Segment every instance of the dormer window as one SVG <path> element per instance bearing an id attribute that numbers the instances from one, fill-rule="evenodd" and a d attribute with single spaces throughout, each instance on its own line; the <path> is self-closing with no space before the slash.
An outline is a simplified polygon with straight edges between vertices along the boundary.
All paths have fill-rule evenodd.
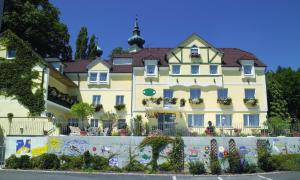
<path id="1" fill-rule="evenodd" d="M 100 83 L 102 82 L 106 83 L 104 82 L 107 82 L 107 73 L 99 73 L 100 75 Z"/>
<path id="2" fill-rule="evenodd" d="M 242 75 L 247 77 L 251 76 L 250 77 L 254 75 L 255 74 L 254 71 L 255 73 L 254 68 L 254 61 L 250 60 L 242 60 L 240 61 L 242 68 L 241 67 L 242 71 Z"/>
<path id="3" fill-rule="evenodd" d="M 199 57 L 200 56 L 198 51 L 199 51 L 198 47 L 195 45 L 194 44 L 191 48 L 191 57 Z"/>
<path id="4" fill-rule="evenodd" d="M 98 73 L 97 72 L 93 72 L 89 74 L 89 82 L 92 83 L 97 83 L 97 79 Z"/>
<path id="5" fill-rule="evenodd" d="M 155 70 L 156 66 L 154 65 L 147 65 L 146 67 L 146 71 L 147 75 L 155 75 Z"/>
<path id="6" fill-rule="evenodd" d="M 11 50 L 7 50 L 7 57 L 5 58 L 10 59 L 15 59 L 16 57 L 16 49 L 9 49 Z"/>
<path id="7" fill-rule="evenodd" d="M 251 65 L 244 65 L 243 68 L 244 75 L 253 75 L 252 68 L 253 70 L 253 66 Z"/>
<path id="8" fill-rule="evenodd" d="M 157 76 L 158 72 L 157 67 L 157 60 L 145 60 L 145 76 L 149 76 L 154 77 L 152 76 Z"/>
<path id="9" fill-rule="evenodd" d="M 89 84 L 108 84 L 108 72 L 89 72 L 89 76 L 88 78 Z"/>

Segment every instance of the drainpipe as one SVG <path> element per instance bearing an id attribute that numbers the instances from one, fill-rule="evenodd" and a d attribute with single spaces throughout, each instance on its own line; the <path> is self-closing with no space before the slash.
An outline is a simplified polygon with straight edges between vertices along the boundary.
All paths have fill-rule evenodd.
<path id="1" fill-rule="evenodd" d="M 134 77 L 134 71 L 132 66 L 132 73 L 131 88 L 131 121 L 130 119 L 131 125 L 131 129 L 136 127 L 132 127 L 134 126 L 133 117 L 133 102 L 134 104 L 133 99 L 133 91 L 134 81 L 133 83 Z M 133 136 L 133 133 L 132 134 Z"/>

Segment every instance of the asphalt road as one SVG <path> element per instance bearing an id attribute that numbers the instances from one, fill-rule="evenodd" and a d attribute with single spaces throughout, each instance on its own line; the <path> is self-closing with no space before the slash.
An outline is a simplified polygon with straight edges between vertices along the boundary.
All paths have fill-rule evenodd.
<path id="1" fill-rule="evenodd" d="M 237 175 L 231 176 L 227 175 L 215 176 L 208 175 L 202 176 L 194 176 L 172 175 L 144 175 L 122 174 L 97 174 L 79 173 L 57 172 L 38 172 L 26 171 L 0 170 L 0 180 L 300 180 L 300 172 L 278 172 L 266 174 Z"/>

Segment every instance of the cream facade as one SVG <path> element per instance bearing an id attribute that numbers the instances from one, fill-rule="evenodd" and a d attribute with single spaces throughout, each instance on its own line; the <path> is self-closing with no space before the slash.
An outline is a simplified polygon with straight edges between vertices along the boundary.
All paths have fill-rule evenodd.
<path id="1" fill-rule="evenodd" d="M 102 119 L 103 114 L 108 112 L 116 114 L 117 119 L 116 128 L 122 129 L 125 123 L 134 129 L 134 119 L 137 115 L 141 115 L 144 123 L 148 123 L 154 129 L 166 130 L 181 129 L 191 132 L 203 133 L 209 122 L 218 129 L 242 129 L 244 133 L 250 133 L 263 128 L 268 109 L 267 105 L 266 82 L 265 76 L 266 66 L 252 54 L 239 49 L 229 48 L 216 48 L 194 33 L 174 48 L 143 48 L 141 40 L 131 43 L 130 52 L 113 55 L 110 60 L 103 60 L 99 58 L 95 60 L 78 60 L 63 63 L 54 59 L 46 59 L 49 66 L 45 68 L 41 67 L 41 75 L 44 79 L 45 95 L 45 112 L 40 116 L 49 116 L 57 122 L 65 122 L 71 125 L 78 125 L 78 121 L 70 112 L 70 106 L 79 100 L 94 105 L 97 110 L 89 119 L 89 126 L 99 127 L 103 130 L 112 124 L 107 124 Z M 6 117 L 7 113 L 12 112 L 17 116 L 27 116 L 28 110 L 24 109 L 16 100 L 8 99 L 1 96 L 0 117 Z M 52 99 L 58 95 L 67 95 L 64 101 Z M 8 54 L 1 50 L 0 55 L 4 57 Z"/>

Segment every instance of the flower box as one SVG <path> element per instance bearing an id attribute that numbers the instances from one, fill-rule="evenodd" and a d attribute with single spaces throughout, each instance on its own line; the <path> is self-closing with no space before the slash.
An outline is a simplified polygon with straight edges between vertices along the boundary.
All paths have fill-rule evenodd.
<path id="1" fill-rule="evenodd" d="M 124 110 L 126 106 L 124 105 L 126 104 L 118 104 L 120 105 L 115 105 L 114 108 L 119 111 Z"/>
<path id="2" fill-rule="evenodd" d="M 227 105 L 231 105 L 232 101 L 233 100 L 229 97 L 225 98 L 218 98 L 217 101 L 219 104 Z"/>
<path id="3" fill-rule="evenodd" d="M 94 106 L 95 110 L 95 112 L 98 112 L 102 110 L 103 109 L 103 105 L 101 104 L 96 104 L 98 105 Z"/>
<path id="4" fill-rule="evenodd" d="M 254 106 L 257 105 L 258 101 L 258 99 L 254 98 L 245 98 L 244 101 L 245 104 Z"/>
<path id="5" fill-rule="evenodd" d="M 190 104 L 198 104 L 196 105 L 203 103 L 203 99 L 201 98 L 190 98 L 189 101 Z"/>
<path id="6" fill-rule="evenodd" d="M 199 58 L 200 56 L 200 54 L 196 53 L 191 53 L 190 56 L 192 58 Z"/>

